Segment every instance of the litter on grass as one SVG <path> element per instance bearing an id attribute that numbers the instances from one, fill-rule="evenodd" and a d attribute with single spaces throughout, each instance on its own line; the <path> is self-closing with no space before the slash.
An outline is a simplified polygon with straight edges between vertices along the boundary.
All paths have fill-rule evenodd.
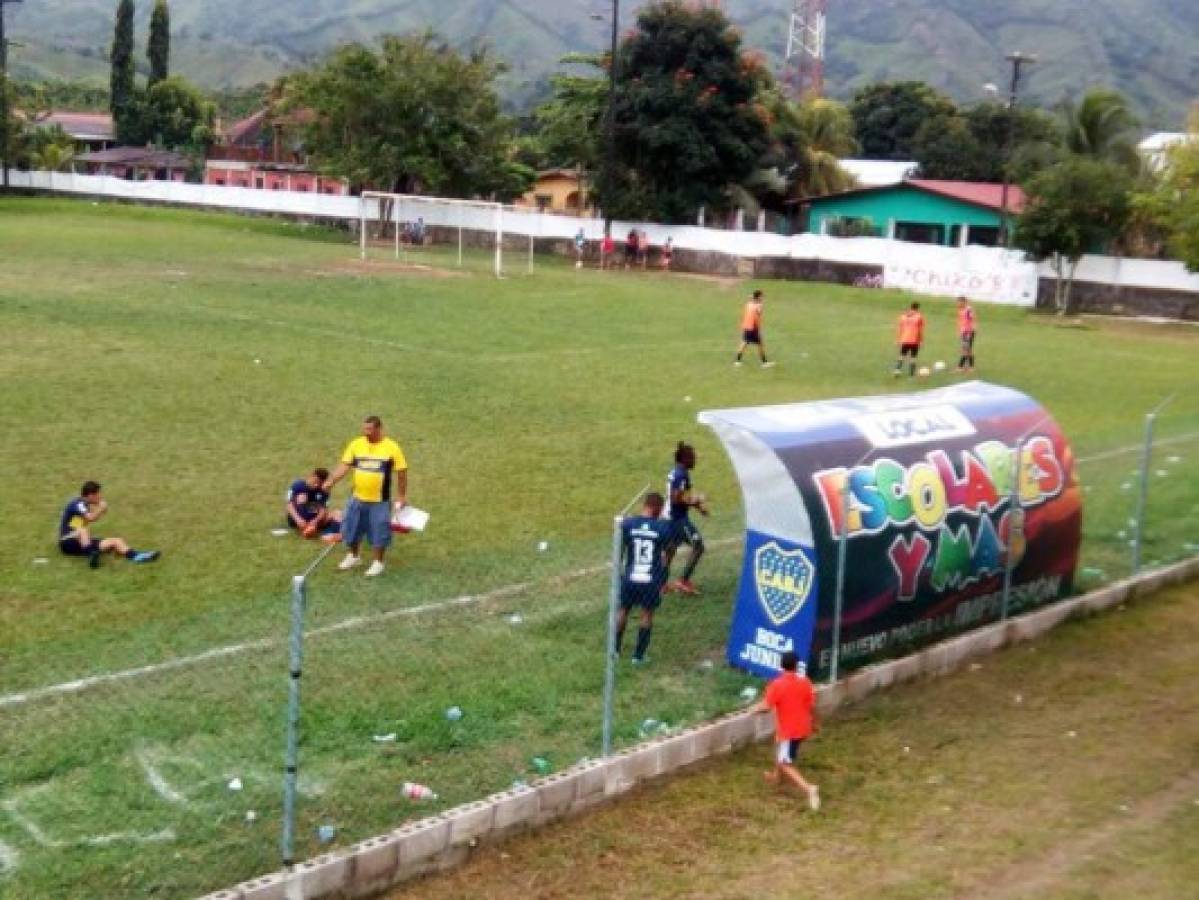
<path id="1" fill-rule="evenodd" d="M 289 535 L 289 530 L 285 528 L 275 528 L 271 530 L 272 536 L 279 537 L 283 537 Z"/>
<path id="2" fill-rule="evenodd" d="M 397 738 L 397 733 L 393 732 L 387 734 L 375 735 L 371 739 L 376 743 L 388 743 L 395 742 Z"/>
<path id="3" fill-rule="evenodd" d="M 240 792 L 243 788 L 242 780 L 238 777 L 233 777 L 227 784 L 228 790 L 235 792 Z"/>
<path id="4" fill-rule="evenodd" d="M 745 702 L 753 701 L 757 696 L 757 688 L 750 686 L 746 686 L 740 693 L 740 699 Z"/>
<path id="5" fill-rule="evenodd" d="M 318 827 L 317 832 L 318 841 L 323 844 L 327 844 L 333 841 L 336 835 L 336 829 L 333 825 L 323 824 Z"/>
<path id="6" fill-rule="evenodd" d="M 514 626 L 519 625 L 523 623 L 523 618 L 521 614 L 517 613 L 512 613 L 506 617 L 507 623 Z"/>
<path id="7" fill-rule="evenodd" d="M 463 716 L 463 710 L 458 706 L 452 706 L 445 711 L 445 717 L 448 721 L 455 722 L 461 720 Z"/>

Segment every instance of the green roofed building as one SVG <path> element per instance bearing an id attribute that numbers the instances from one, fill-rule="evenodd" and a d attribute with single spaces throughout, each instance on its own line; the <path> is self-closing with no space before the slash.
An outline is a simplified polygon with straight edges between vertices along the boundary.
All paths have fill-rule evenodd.
<path id="1" fill-rule="evenodd" d="M 897 184 L 859 189 L 809 200 L 807 205 L 808 232 L 844 237 L 870 236 L 946 246 L 999 246 L 1002 221 L 1002 184 L 912 179 Z M 1010 186 L 1007 203 L 1010 215 L 1018 214 L 1024 207 L 1025 195 L 1018 186 Z"/>

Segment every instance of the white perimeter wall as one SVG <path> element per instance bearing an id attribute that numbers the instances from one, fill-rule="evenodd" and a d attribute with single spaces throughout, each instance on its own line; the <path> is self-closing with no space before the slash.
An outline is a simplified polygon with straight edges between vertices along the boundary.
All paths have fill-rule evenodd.
<path id="1" fill-rule="evenodd" d="M 614 233 L 619 239 L 633 227 L 646 232 L 652 245 L 660 245 L 670 236 L 678 248 L 747 258 L 772 257 L 821 260 L 882 268 L 884 286 L 943 296 L 965 295 L 977 300 L 1025 306 L 1035 305 L 1039 277 L 1053 277 L 1048 265 L 1028 262 L 1022 253 L 987 247 L 943 247 L 872 238 L 839 238 L 810 234 L 787 236 L 755 231 L 726 231 L 689 226 L 667 226 L 650 223 L 615 222 Z M 9 179 L 14 187 L 125 199 L 357 221 L 363 213 L 358 197 L 158 181 L 129 181 L 114 177 L 11 170 Z M 562 216 L 521 208 L 477 206 L 422 198 L 399 201 L 389 217 L 402 222 L 422 218 L 427 225 L 494 231 L 540 238 L 572 238 L 581 227 L 589 241 L 601 238 L 603 223 L 597 219 Z M 1189 274 L 1181 263 L 1088 256 L 1079 263 L 1078 281 L 1199 293 L 1199 275 Z M 366 211 L 371 220 L 379 217 L 378 202 L 371 200 Z"/>

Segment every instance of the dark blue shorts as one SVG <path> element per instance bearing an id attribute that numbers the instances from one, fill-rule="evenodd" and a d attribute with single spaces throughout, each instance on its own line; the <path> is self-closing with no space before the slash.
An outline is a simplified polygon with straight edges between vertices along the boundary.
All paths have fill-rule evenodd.
<path id="1" fill-rule="evenodd" d="M 703 543 L 702 535 L 692 521 L 688 518 L 671 520 L 671 530 L 666 541 L 666 549 L 675 550 L 681 545 L 685 544 L 693 546 Z"/>
<path id="2" fill-rule="evenodd" d="M 389 547 L 393 539 L 390 525 L 392 504 L 388 501 L 374 502 L 364 502 L 352 497 L 347 505 L 342 526 L 343 541 L 347 544 L 356 544 L 365 538 L 375 549 Z"/>
<path id="3" fill-rule="evenodd" d="M 757 329 L 747 329 L 742 331 L 742 339 L 744 343 L 761 345 L 760 331 Z"/>
<path id="4" fill-rule="evenodd" d="M 70 556 L 87 556 L 99 551 L 100 544 L 102 539 L 93 535 L 89 543 L 85 548 L 77 537 L 72 537 L 60 540 L 59 544 L 61 552 L 65 555 Z"/>
<path id="5" fill-rule="evenodd" d="M 650 610 L 656 610 L 662 602 L 663 581 L 656 581 L 644 584 L 638 584 L 627 581 L 622 581 L 621 588 L 620 604 L 622 609 L 628 610 L 634 607 Z"/>

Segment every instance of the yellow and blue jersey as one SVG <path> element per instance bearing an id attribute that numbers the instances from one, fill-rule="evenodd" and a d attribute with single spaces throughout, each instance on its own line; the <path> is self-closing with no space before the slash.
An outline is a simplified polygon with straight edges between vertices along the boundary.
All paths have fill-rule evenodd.
<path id="1" fill-rule="evenodd" d="M 340 461 L 353 468 L 352 495 L 361 502 L 378 502 L 390 500 L 392 474 L 396 471 L 406 470 L 407 466 L 405 458 L 400 447 L 394 440 L 387 438 L 373 444 L 363 435 L 349 442 Z"/>
<path id="2" fill-rule="evenodd" d="M 65 507 L 60 518 L 59 535 L 60 541 L 74 536 L 79 530 L 88 526 L 89 522 L 86 517 L 89 511 L 88 503 L 81 497 L 75 497 Z"/>

